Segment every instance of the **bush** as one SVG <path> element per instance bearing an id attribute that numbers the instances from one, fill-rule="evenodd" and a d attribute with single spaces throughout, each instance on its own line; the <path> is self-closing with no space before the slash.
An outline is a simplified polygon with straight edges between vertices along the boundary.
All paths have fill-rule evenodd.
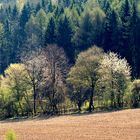
<path id="1" fill-rule="evenodd" d="M 6 133 L 5 140 L 16 140 L 16 135 L 14 131 L 12 130 L 10 130 Z"/>
<path id="2" fill-rule="evenodd" d="M 132 83 L 132 91 L 131 89 L 132 95 L 131 100 L 132 104 L 133 109 L 134 108 L 138 108 L 140 105 L 140 80 L 138 79 L 139 80 L 134 80 Z"/>

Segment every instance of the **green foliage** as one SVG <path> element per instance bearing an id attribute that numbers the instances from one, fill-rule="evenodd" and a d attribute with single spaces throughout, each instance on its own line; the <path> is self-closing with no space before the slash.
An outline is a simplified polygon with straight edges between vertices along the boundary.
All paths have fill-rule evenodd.
<path id="1" fill-rule="evenodd" d="M 90 111 L 92 111 L 92 107 L 94 110 L 93 101 L 93 97 L 95 90 L 95 86 L 97 81 L 99 77 L 98 76 L 98 71 L 101 61 L 103 54 L 103 50 L 94 46 L 86 51 L 79 54 L 76 62 L 75 66 L 71 68 L 69 75 L 68 81 L 70 81 L 70 83 L 75 84 L 73 85 L 77 88 L 84 87 L 82 88 L 87 88 L 91 89 L 90 98 L 89 112 Z"/>
<path id="2" fill-rule="evenodd" d="M 46 47 L 48 44 L 52 44 L 56 43 L 56 25 L 55 21 L 53 17 L 51 17 L 49 21 L 45 35 L 45 43 Z"/>
<path id="3" fill-rule="evenodd" d="M 80 89 L 85 88 L 91 89 L 88 92 L 91 90 L 90 99 L 90 103 L 92 102 L 93 104 L 93 97 L 97 96 L 96 97 L 100 100 L 101 98 L 103 102 L 108 102 L 109 99 L 111 102 L 111 106 L 113 107 L 117 107 L 119 108 L 123 106 L 123 97 L 129 81 L 130 81 L 130 68 L 126 60 L 125 59 L 121 59 L 118 55 L 110 52 L 109 54 L 105 54 L 100 48 L 93 47 L 84 52 L 80 53 L 78 56 L 75 66 L 71 68 L 68 79 L 68 83 L 69 82 L 73 85 L 74 89 L 73 88 L 74 92 L 72 93 L 71 93 L 75 99 L 79 102 L 81 98 L 81 102 L 84 102 L 83 97 L 85 97 L 85 94 L 81 92 L 82 90 Z M 75 96 L 79 94 L 81 95 L 77 96 Z M 77 92 L 74 91 L 77 89 Z"/>
<path id="4" fill-rule="evenodd" d="M 134 80 L 132 83 L 132 90 L 131 88 L 132 96 L 131 94 L 132 107 L 136 108 L 139 107 L 140 103 L 140 80 Z"/>
<path id="5" fill-rule="evenodd" d="M 18 116 L 21 112 L 23 114 L 24 109 L 24 105 L 29 103 L 27 102 L 29 102 L 27 98 L 28 98 L 29 95 L 31 90 L 31 86 L 28 84 L 26 83 L 29 83 L 29 79 L 26 69 L 25 71 L 25 66 L 21 64 L 11 64 L 8 69 L 5 70 L 5 76 L 1 78 L 0 91 L 0 92 L 2 103 L 1 105 L 5 112 L 3 112 L 3 116 L 8 117 L 16 115 Z M 19 108 L 16 110 L 14 109 Z"/>
<path id="6" fill-rule="evenodd" d="M 72 102 L 71 104 L 77 104 L 79 111 L 87 100 L 89 102 L 90 110 L 92 110 L 93 99 L 96 103 L 96 106 L 110 106 L 120 108 L 127 102 L 125 106 L 139 107 L 138 87 L 138 83 L 132 82 L 128 87 L 128 83 L 131 81 L 129 64 L 131 67 L 132 75 L 132 79 L 140 78 L 140 38 L 140 2 L 135 0 L 69 0 L 50 1 L 52 0 L 33 1 L 25 2 L 25 0 L 18 0 L 16 6 L 12 1 L 9 8 L 6 3 L 0 10 L 0 72 L 3 76 L 0 77 L 0 116 L 7 117 L 25 115 L 30 115 L 37 105 L 36 111 L 45 113 L 49 110 L 57 110 L 58 106 L 64 104 L 68 95 Z M 67 78 L 67 72 L 62 69 L 67 62 L 66 58 L 64 62 L 65 54 L 69 59 L 69 64 L 73 66 L 70 71 Z M 101 49 L 94 47 L 90 49 L 89 48 L 95 45 L 99 46 Z M 70 87 L 66 95 L 66 86 Z M 68 86 L 64 81 L 68 78 Z M 23 56 L 27 58 L 22 62 Z M 51 79 L 56 80 L 52 83 Z M 23 62 L 25 65 L 19 64 Z M 48 45 L 49 44 L 57 44 L 55 45 Z M 104 49 L 105 53 L 103 52 L 102 48 Z M 55 48 L 56 45 L 60 46 Z M 81 53 L 82 50 L 86 51 Z M 53 61 L 54 59 L 59 61 Z M 62 49 L 61 51 L 57 49 Z"/>
<path id="7" fill-rule="evenodd" d="M 123 97 L 129 81 L 130 81 L 130 77 L 131 69 L 129 65 L 125 59 L 121 59 L 121 57 L 114 53 L 110 52 L 109 54 L 104 55 L 103 59 L 101 63 L 100 71 L 100 75 L 105 75 L 102 78 L 103 81 L 101 81 L 101 86 L 104 87 L 104 90 L 108 90 L 109 93 L 110 91 L 110 95 L 111 105 L 113 107 L 117 107 L 119 108 L 123 106 Z"/>
<path id="8" fill-rule="evenodd" d="M 71 42 L 72 38 L 73 31 L 72 28 L 70 19 L 66 16 L 65 15 L 61 17 L 60 18 L 58 22 L 57 33 L 57 44 L 62 47 L 63 47 L 65 51 L 67 56 L 72 64 L 73 61 L 74 55 L 74 52 L 73 47 Z"/>
<path id="9" fill-rule="evenodd" d="M 16 135 L 14 131 L 12 130 L 10 130 L 6 133 L 5 140 L 16 140 Z"/>
<path id="10" fill-rule="evenodd" d="M 79 47 L 80 49 L 84 50 L 88 48 L 94 44 L 98 46 L 100 46 L 101 45 L 103 40 L 102 41 L 103 30 L 104 24 L 105 14 L 99 7 L 95 7 L 94 9 L 90 11 L 90 9 L 84 11 L 84 12 L 81 17 L 80 21 L 79 25 L 80 24 L 76 31 L 76 33 L 73 40 L 75 45 Z"/>

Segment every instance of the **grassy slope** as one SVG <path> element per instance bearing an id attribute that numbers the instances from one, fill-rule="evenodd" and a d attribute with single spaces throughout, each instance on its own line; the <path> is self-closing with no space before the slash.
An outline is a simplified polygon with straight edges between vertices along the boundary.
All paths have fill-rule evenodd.
<path id="1" fill-rule="evenodd" d="M 0 140 L 3 140 L 5 132 L 9 129 L 14 129 L 17 135 L 17 140 L 139 140 L 140 138 L 140 109 L 136 109 L 138 110 L 128 110 L 116 112 L 85 115 L 64 116 L 51 118 L 47 120 L 39 119 L 35 120 L 31 120 L 19 122 L 0 122 Z"/>

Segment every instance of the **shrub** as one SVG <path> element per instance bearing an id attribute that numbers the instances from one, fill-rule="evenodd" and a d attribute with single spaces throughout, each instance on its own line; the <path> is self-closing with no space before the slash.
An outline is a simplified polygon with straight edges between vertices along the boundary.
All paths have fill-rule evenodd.
<path id="1" fill-rule="evenodd" d="M 14 131 L 12 130 L 10 130 L 6 133 L 5 140 L 16 140 L 16 135 Z"/>

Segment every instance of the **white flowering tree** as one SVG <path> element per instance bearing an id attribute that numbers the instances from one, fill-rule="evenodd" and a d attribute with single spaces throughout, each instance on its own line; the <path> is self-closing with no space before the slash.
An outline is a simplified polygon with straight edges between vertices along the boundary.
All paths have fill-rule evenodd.
<path id="1" fill-rule="evenodd" d="M 110 53 L 104 55 L 100 67 L 100 71 L 102 86 L 104 85 L 104 88 L 107 89 L 108 93 L 110 94 L 111 106 L 114 107 L 122 107 L 123 105 L 123 98 L 125 90 L 127 86 L 127 82 L 131 79 L 131 69 L 125 58 L 122 59 L 118 54 L 112 52 L 108 52 Z"/>

